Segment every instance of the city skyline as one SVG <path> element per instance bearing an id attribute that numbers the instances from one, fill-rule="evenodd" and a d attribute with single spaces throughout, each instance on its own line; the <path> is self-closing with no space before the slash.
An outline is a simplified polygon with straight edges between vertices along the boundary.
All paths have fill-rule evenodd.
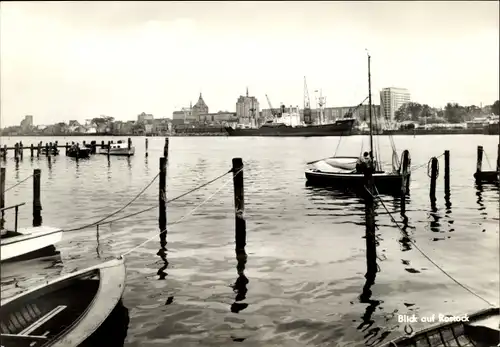
<path id="1" fill-rule="evenodd" d="M 19 124 L 26 114 L 33 115 L 37 124 L 54 123 L 71 119 L 83 120 L 104 114 L 119 120 L 133 119 L 141 112 L 151 113 L 157 118 L 172 118 L 172 112 L 195 103 L 200 92 L 212 111 L 232 111 L 238 97 L 247 91 L 258 99 L 262 109 L 268 108 L 265 94 L 269 95 L 274 108 L 281 104 L 303 106 L 303 76 L 307 77 L 312 108 L 315 106 L 314 90 L 322 89 L 327 98 L 327 106 L 354 106 L 367 96 L 367 73 L 366 48 L 372 56 L 372 102 L 377 105 L 379 90 L 388 87 L 401 87 L 409 90 L 414 101 L 442 108 L 449 101 L 465 105 L 492 104 L 499 96 L 499 43 L 498 2 L 436 2 L 348 3 L 292 2 L 266 3 L 221 2 L 215 3 L 122 3 L 54 2 L 50 3 L 8 2 L 1 5 L 0 40 L 1 127 Z"/>

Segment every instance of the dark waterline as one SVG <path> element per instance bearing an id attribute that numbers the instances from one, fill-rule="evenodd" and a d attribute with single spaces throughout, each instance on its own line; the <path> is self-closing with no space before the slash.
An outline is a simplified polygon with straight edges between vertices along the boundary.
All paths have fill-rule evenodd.
<path id="1" fill-rule="evenodd" d="M 498 137 L 477 135 L 398 137 L 394 139 L 399 150 L 409 149 L 414 167 L 423 164 L 446 149 L 451 150 L 451 196 L 444 198 L 443 159 L 439 157 L 441 169 L 436 190 L 436 207 L 431 206 L 428 195 L 429 183 L 426 166 L 412 173 L 411 194 L 407 201 L 407 220 L 394 213 L 402 229 L 397 229 L 379 201 L 376 206 L 377 273 L 367 271 L 364 205 L 357 197 L 343 195 L 330 190 L 305 186 L 304 167 L 305 162 L 332 155 L 339 138 L 171 138 L 167 185 L 170 199 L 229 170 L 232 157 L 242 157 L 245 163 L 245 187 L 248 260 L 238 262 L 234 252 L 234 214 L 231 182 L 212 200 L 182 222 L 169 228 L 166 247 L 162 248 L 157 238 L 127 256 L 127 284 L 123 301 L 130 318 L 125 346 L 189 346 L 193 345 L 218 346 L 235 343 L 247 346 L 320 346 L 375 345 L 404 334 L 405 324 L 397 322 L 397 314 L 457 314 L 482 309 L 487 305 L 452 282 L 415 250 L 410 241 L 414 242 L 451 275 L 485 298 L 498 304 L 498 257 L 499 193 L 497 187 L 489 185 L 475 186 L 472 176 L 475 166 L 476 145 L 483 145 L 486 153 L 483 168 L 495 163 Z M 157 175 L 159 158 L 163 151 L 163 138 L 149 138 L 149 157 L 144 157 L 144 138 L 133 137 L 137 155 L 129 158 L 98 156 L 77 162 L 64 156 L 31 160 L 27 150 L 22 161 L 16 164 L 10 152 L 4 165 L 7 169 L 6 188 L 32 174 L 34 167 L 42 170 L 42 217 L 45 225 L 73 228 L 93 222 L 123 206 Z M 2 298 L 13 295 L 55 276 L 91 265 L 125 252 L 158 233 L 158 213 L 156 209 L 141 215 L 107 225 L 66 234 L 58 247 L 60 260 L 27 262 L 2 265 Z M 177 221 L 231 178 L 227 177 L 168 206 L 168 222 Z M 20 227 L 31 225 L 32 182 L 28 180 L 6 193 L 6 205 L 27 202 L 20 212 Z M 124 214 L 132 213 L 158 204 L 158 186 L 156 181 Z M 360 152 L 363 136 L 342 138 L 339 155 L 356 155 Z M 382 160 L 390 163 L 390 144 L 388 138 L 380 137 Z M 7 138 L 1 140 L 9 146 L 21 140 L 25 146 L 48 138 Z M 384 203 L 390 211 L 399 211 L 399 200 L 384 196 Z M 58 139 L 59 143 L 82 140 L 91 141 L 90 137 Z M 422 328 L 426 323 L 415 323 L 411 329 Z M 8 226 L 13 223 L 12 215 L 6 214 Z"/>

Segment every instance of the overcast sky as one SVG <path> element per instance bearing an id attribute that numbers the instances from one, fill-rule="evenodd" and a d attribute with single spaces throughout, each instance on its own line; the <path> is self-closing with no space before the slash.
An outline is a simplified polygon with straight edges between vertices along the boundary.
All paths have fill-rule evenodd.
<path id="1" fill-rule="evenodd" d="M 451 101 L 466 105 L 492 104 L 499 96 L 499 2 L 338 2 L 91 2 L 1 2 L 0 39 L 1 126 L 18 124 L 26 114 L 33 114 L 35 124 L 46 124 L 73 119 L 83 120 L 105 114 L 121 120 L 133 120 L 141 112 L 152 113 L 156 118 L 171 117 L 172 111 L 196 102 L 201 91 L 211 113 L 220 110 L 234 111 L 237 97 L 245 92 L 246 86 L 267 109 L 266 92 L 275 108 L 282 102 L 288 105 L 303 105 L 303 79 L 306 75 L 312 100 L 316 89 L 322 88 L 328 106 L 350 106 L 359 103 L 367 94 L 367 63 L 365 47 L 372 55 L 372 85 L 375 104 L 379 103 L 379 89 L 391 86 L 408 88 L 414 101 L 440 107 Z"/>

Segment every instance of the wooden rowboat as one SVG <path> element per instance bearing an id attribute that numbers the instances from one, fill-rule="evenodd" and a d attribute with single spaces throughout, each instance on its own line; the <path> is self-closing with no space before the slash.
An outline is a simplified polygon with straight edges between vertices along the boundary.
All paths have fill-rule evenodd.
<path id="1" fill-rule="evenodd" d="M 404 336 L 384 344 L 382 347 L 404 347 L 408 346 L 417 347 L 456 347 L 461 346 L 466 347 L 470 346 L 485 347 L 489 347 L 498 346 L 500 342 L 500 328 L 499 324 L 500 320 L 500 312 L 499 308 L 492 308 L 483 310 L 469 316 L 469 322 L 460 322 L 462 321 L 447 323 L 445 322 L 429 328 L 420 331 L 409 337 Z"/>
<path id="2" fill-rule="evenodd" d="M 125 269 L 124 258 L 116 259 L 66 275 L 11 298 L 2 301 L 0 305 L 0 339 L 2 347 L 19 346 L 39 347 L 44 346 L 58 347 L 78 346 L 87 342 L 120 302 L 124 289 L 126 273 Z"/>

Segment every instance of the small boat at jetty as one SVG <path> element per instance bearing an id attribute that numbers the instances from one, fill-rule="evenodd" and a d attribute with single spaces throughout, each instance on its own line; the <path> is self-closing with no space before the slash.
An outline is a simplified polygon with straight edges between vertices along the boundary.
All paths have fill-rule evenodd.
<path id="1" fill-rule="evenodd" d="M 67 156 L 80 159 L 89 158 L 92 150 L 91 149 L 84 146 L 80 147 L 77 143 L 76 145 L 72 145 L 68 150 L 67 152 Z"/>
<path id="2" fill-rule="evenodd" d="M 59 149 L 57 148 L 51 148 L 53 149 L 48 149 L 49 154 L 54 155 L 59 155 L 60 153 Z M 40 153 L 42 155 L 46 155 L 47 153 L 47 149 L 46 147 L 42 147 Z"/>
<path id="3" fill-rule="evenodd" d="M 14 297 L 2 300 L 0 308 L 0 334 L 1 345 L 5 347 L 14 346 L 45 346 L 58 347 L 77 346 L 88 343 L 92 336 L 105 321 L 119 303 L 123 294 L 125 283 L 126 271 L 123 257 L 62 276 Z"/>
<path id="4" fill-rule="evenodd" d="M 21 229 L 15 232 L 10 231 L 1 236 L 0 241 L 0 261 L 4 261 L 28 255 L 35 252 L 40 252 L 44 249 L 52 247 L 62 239 L 62 229 L 46 226 L 41 226 L 24 229 Z"/>
<path id="5" fill-rule="evenodd" d="M 131 145 L 125 144 L 122 140 L 118 140 L 117 143 L 110 143 L 108 148 L 108 144 L 102 147 L 97 150 L 97 153 L 101 154 L 123 156 L 130 156 L 135 154 L 135 147 Z"/>
<path id="6" fill-rule="evenodd" d="M 305 176 L 308 184 L 315 186 L 323 186 L 360 192 L 364 193 L 365 181 L 364 173 L 357 169 L 357 164 L 362 158 L 354 156 L 335 156 L 310 162 L 306 164 L 313 167 L 306 169 Z M 408 151 L 404 151 L 401 162 L 398 161 L 398 157 L 394 143 L 391 141 L 393 153 L 392 158 L 392 171 L 385 171 L 382 167 L 379 155 L 375 150 L 373 135 L 373 130 L 371 92 L 370 63 L 370 56 L 368 56 L 368 89 L 369 95 L 365 100 L 369 98 L 370 136 L 369 152 L 365 152 L 363 161 L 373 163 L 374 171 L 372 174 L 376 191 L 383 194 L 398 195 L 402 194 L 403 178 L 405 179 L 405 194 L 407 194 L 409 189 L 410 175 L 410 160 Z M 363 104 L 363 102 L 349 113 L 353 112 Z M 407 170 L 406 175 L 403 171 L 405 167 Z"/>
<path id="7" fill-rule="evenodd" d="M 435 347 L 471 346 L 484 347 L 497 346 L 500 342 L 500 328 L 499 324 L 500 320 L 500 312 L 499 308 L 490 308 L 468 316 L 469 322 L 456 321 L 452 322 L 444 322 L 435 326 L 420 331 L 409 337 L 403 336 L 385 344 L 381 347 L 404 347 L 408 346 Z"/>

